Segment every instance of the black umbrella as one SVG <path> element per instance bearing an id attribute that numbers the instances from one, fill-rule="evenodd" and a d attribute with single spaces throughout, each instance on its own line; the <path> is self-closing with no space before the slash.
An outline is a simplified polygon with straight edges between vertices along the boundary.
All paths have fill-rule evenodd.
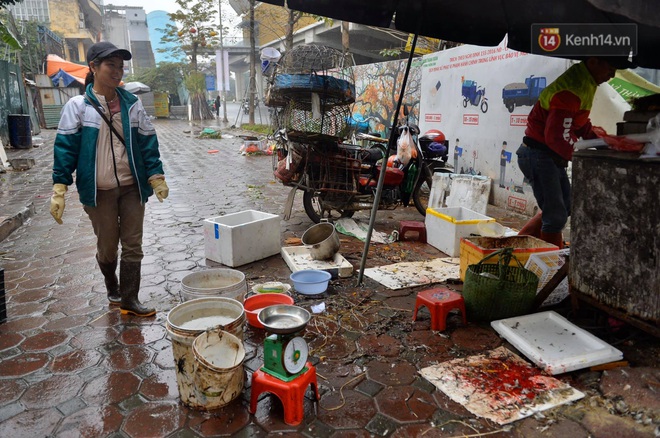
<path id="1" fill-rule="evenodd" d="M 415 34 L 395 114 L 399 114 L 418 34 L 449 41 L 484 46 L 498 46 L 507 36 L 507 46 L 511 49 L 535 54 L 533 47 L 538 44 L 539 32 L 533 25 L 546 24 L 562 25 L 567 24 L 604 26 L 606 30 L 611 30 L 622 24 L 632 24 L 634 29 L 633 61 L 639 66 L 660 69 L 660 1 L 653 0 L 469 0 L 287 0 L 287 8 L 308 13 L 360 24 L 395 29 Z M 357 284 L 361 284 L 369 246 L 384 180 L 385 172 L 381 172 L 362 257 Z M 393 129 L 388 146 L 390 151 L 395 148 L 395 134 Z M 265 0 L 265 3 L 284 6 L 284 0 Z M 566 58 L 578 58 L 574 54 Z"/>
<path id="2" fill-rule="evenodd" d="M 392 27 L 402 31 L 460 43 L 488 46 L 497 46 L 508 35 L 508 48 L 530 53 L 537 37 L 532 35 L 532 24 L 554 24 L 570 23 L 581 24 L 635 24 L 637 33 L 637 53 L 633 59 L 639 66 L 660 69 L 660 1 L 654 0 L 506 0 L 287 0 L 288 8 L 344 21 L 386 28 Z M 285 0 L 264 0 L 268 3 L 283 6 Z"/>

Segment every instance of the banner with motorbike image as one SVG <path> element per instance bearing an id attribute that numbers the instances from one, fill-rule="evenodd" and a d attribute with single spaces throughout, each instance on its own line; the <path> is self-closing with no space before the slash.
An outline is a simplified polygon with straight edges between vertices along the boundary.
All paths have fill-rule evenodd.
<path id="1" fill-rule="evenodd" d="M 529 54 L 508 49 L 504 40 L 498 47 L 462 46 L 422 57 L 420 113 L 419 122 L 421 132 L 431 129 L 440 129 L 449 141 L 450 161 L 456 173 L 489 176 L 492 180 L 492 204 L 531 215 L 536 204 L 531 189 L 517 166 L 516 152 L 524 134 L 528 115 L 543 89 L 558 77 L 573 63 L 569 60 Z M 612 133 L 616 133 L 616 122 L 622 121 L 623 112 L 630 107 L 609 85 L 603 84 L 597 92 L 592 111 L 592 122 Z"/>

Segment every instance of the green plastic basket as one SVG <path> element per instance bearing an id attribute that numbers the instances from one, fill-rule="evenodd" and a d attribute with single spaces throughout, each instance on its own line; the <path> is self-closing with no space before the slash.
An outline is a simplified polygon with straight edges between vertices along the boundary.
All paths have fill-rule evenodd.
<path id="1" fill-rule="evenodd" d="M 527 314 L 532 310 L 538 286 L 538 277 L 532 272 L 524 268 L 518 259 L 513 254 L 514 248 L 505 248 L 489 255 L 476 264 L 469 265 L 464 279 L 463 293 L 466 309 L 467 318 L 474 321 L 489 321 Z M 497 264 L 483 262 L 498 256 Z M 512 256 L 518 266 L 509 266 Z"/>

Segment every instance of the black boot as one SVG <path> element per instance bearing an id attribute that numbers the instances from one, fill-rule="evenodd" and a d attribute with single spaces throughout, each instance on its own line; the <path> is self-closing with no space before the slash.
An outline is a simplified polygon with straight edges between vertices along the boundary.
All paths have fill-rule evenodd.
<path id="1" fill-rule="evenodd" d="M 119 292 L 119 283 L 116 272 L 117 264 L 117 259 L 113 262 L 109 263 L 101 263 L 97 257 L 97 261 L 104 278 L 105 284 L 107 291 L 107 297 L 110 305 L 119 305 L 121 302 L 121 296 Z"/>
<path id="2" fill-rule="evenodd" d="M 120 289 L 121 299 L 120 310 L 122 314 L 132 314 L 138 316 L 152 316 L 156 313 L 155 309 L 143 306 L 139 301 L 138 296 L 141 278 L 141 262 L 127 262 L 122 260 L 120 264 Z"/>

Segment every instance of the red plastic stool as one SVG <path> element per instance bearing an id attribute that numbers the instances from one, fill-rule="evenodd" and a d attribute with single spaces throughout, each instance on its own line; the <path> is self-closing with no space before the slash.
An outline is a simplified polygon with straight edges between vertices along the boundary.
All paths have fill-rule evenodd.
<path id="1" fill-rule="evenodd" d="M 416 298 L 415 308 L 413 316 L 413 321 L 415 321 L 419 307 L 426 306 L 430 313 L 431 317 L 431 326 L 432 330 L 443 331 L 446 329 L 446 319 L 449 312 L 454 309 L 460 309 L 464 325 L 467 324 L 466 317 L 464 299 L 461 295 L 444 287 L 440 287 L 419 292 Z"/>
<path id="2" fill-rule="evenodd" d="M 399 228 L 399 238 L 401 241 L 405 240 L 405 236 L 408 231 L 416 231 L 418 234 L 418 238 L 417 240 L 423 243 L 427 243 L 426 230 L 424 222 L 416 221 L 400 221 Z"/>
<path id="3" fill-rule="evenodd" d="M 308 361 L 305 366 L 309 369 L 304 373 L 292 380 L 288 382 L 283 381 L 265 372 L 260 369 L 253 373 L 252 378 L 250 407 L 249 412 L 255 414 L 259 395 L 264 392 L 269 392 L 278 397 L 282 404 L 284 409 L 284 422 L 289 425 L 298 425 L 302 422 L 304 414 L 304 397 L 309 384 L 312 384 L 316 400 L 319 400 L 317 377 L 315 367 Z"/>

